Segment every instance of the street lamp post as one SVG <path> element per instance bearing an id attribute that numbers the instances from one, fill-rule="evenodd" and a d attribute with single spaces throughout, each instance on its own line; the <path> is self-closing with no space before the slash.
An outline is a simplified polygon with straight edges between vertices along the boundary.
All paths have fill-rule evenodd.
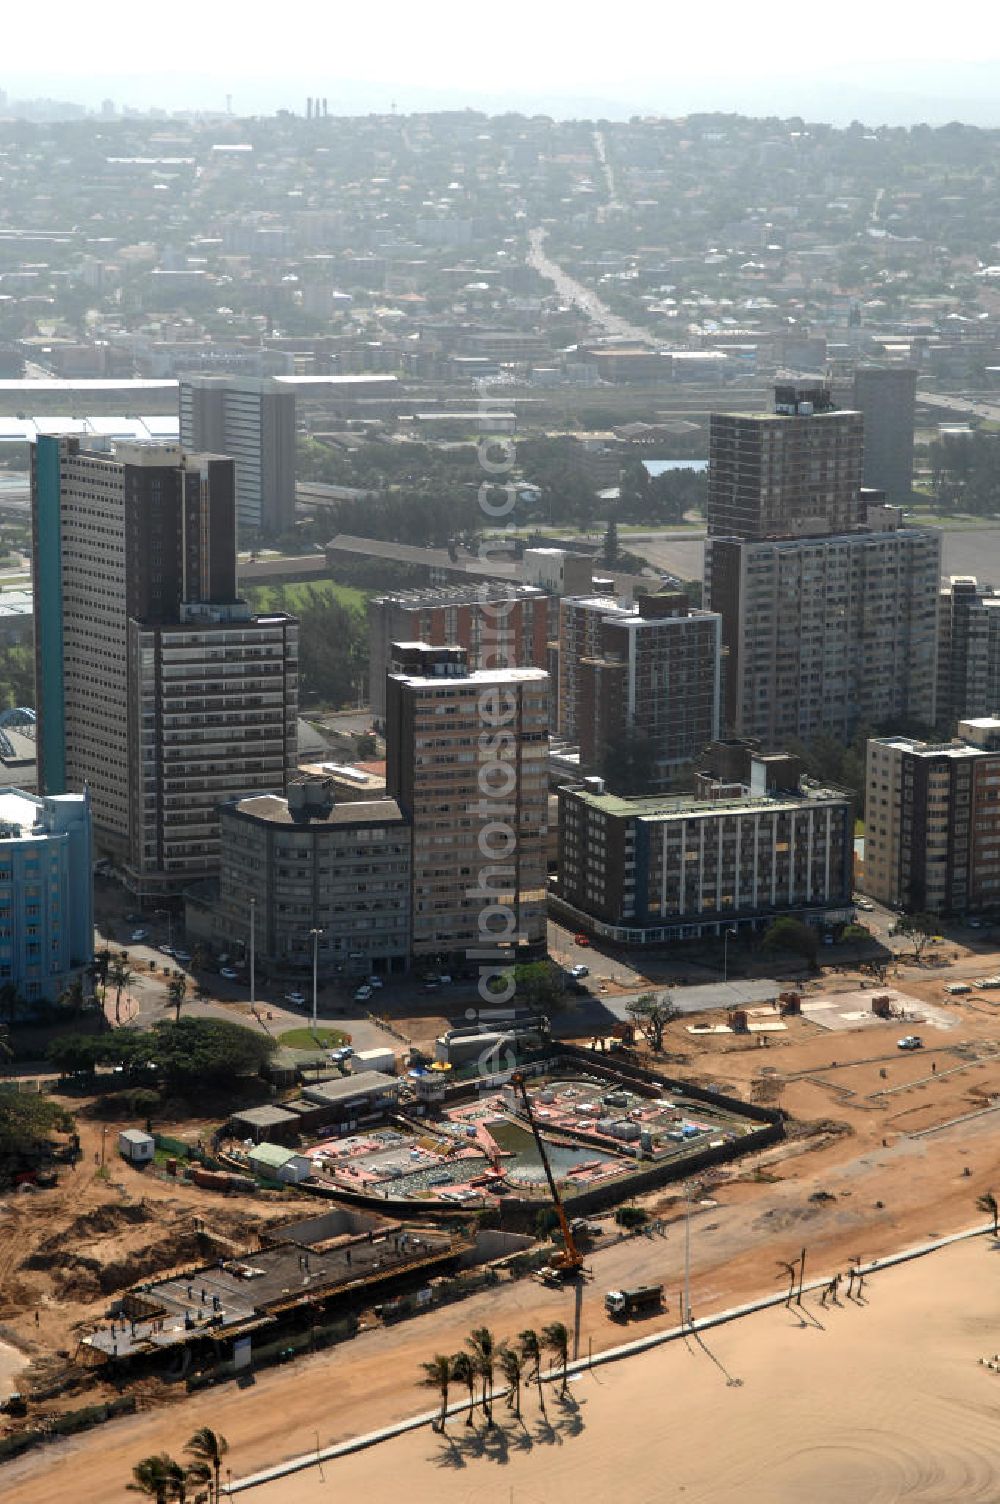
<path id="1" fill-rule="evenodd" d="M 731 936 L 735 936 L 738 932 L 733 928 L 726 928 L 724 931 L 724 974 L 723 979 L 724 983 L 728 981 L 728 941 Z"/>
<path id="2" fill-rule="evenodd" d="M 319 937 L 325 932 L 320 928 L 313 927 L 309 932 L 313 941 L 313 981 L 312 1004 L 312 1027 L 315 1034 L 318 1024 L 317 1012 L 318 1004 L 318 945 Z"/>
<path id="3" fill-rule="evenodd" d="M 250 942 L 249 967 L 250 1001 L 251 1014 L 255 1007 L 255 914 L 256 898 L 250 897 Z"/>

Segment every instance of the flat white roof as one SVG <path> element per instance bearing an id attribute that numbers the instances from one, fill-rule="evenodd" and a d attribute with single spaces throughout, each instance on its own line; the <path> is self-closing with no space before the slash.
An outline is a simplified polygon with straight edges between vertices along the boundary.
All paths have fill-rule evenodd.
<path id="1" fill-rule="evenodd" d="M 39 806 L 34 800 L 19 791 L 0 792 L 0 824 L 18 827 L 22 835 L 30 834 L 33 829 L 39 813 Z"/>

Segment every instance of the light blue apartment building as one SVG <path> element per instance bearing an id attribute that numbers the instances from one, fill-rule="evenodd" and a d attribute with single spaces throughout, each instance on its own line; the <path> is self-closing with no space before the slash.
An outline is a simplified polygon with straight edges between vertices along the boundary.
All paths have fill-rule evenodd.
<path id="1" fill-rule="evenodd" d="M 89 793 L 39 797 L 17 790 L 0 791 L 0 986 L 12 983 L 26 1001 L 55 1000 L 78 972 L 93 961 L 93 864 Z"/>

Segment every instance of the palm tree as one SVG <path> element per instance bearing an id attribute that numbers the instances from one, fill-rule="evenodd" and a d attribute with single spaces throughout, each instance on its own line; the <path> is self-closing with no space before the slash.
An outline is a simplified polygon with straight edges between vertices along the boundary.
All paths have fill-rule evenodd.
<path id="1" fill-rule="evenodd" d="M 541 1375 L 541 1347 L 537 1332 L 532 1329 L 525 1329 L 518 1334 L 518 1349 L 523 1362 L 531 1368 L 530 1374 L 525 1376 L 526 1380 L 532 1380 L 537 1384 L 539 1404 L 543 1417 L 546 1415 Z"/>
<path id="2" fill-rule="evenodd" d="M 546 1325 L 543 1329 L 541 1335 L 542 1344 L 544 1348 L 552 1353 L 555 1359 L 561 1366 L 562 1374 L 561 1393 L 566 1394 L 568 1382 L 567 1374 L 569 1343 L 569 1330 L 563 1322 L 554 1322 Z"/>
<path id="3" fill-rule="evenodd" d="M 215 1504 L 219 1504 L 221 1489 L 221 1470 L 223 1460 L 229 1449 L 226 1437 L 206 1426 L 195 1431 L 186 1444 L 185 1450 L 194 1460 L 188 1469 L 188 1477 L 193 1481 L 202 1483 L 211 1481 Z"/>
<path id="4" fill-rule="evenodd" d="M 505 1345 L 500 1347 L 498 1354 L 501 1370 L 509 1389 L 507 1400 L 508 1408 L 513 1409 L 516 1418 L 521 1419 L 520 1397 L 524 1366 L 521 1355 L 515 1350 Z"/>
<path id="5" fill-rule="evenodd" d="M 472 1359 L 467 1352 L 459 1352 L 452 1357 L 450 1366 L 452 1382 L 466 1386 L 469 1394 L 469 1407 L 466 1420 L 466 1426 L 473 1424 L 473 1415 L 475 1404 L 475 1384 L 477 1373 Z"/>
<path id="6" fill-rule="evenodd" d="M 127 958 L 123 953 L 123 956 L 113 961 L 109 968 L 109 982 L 116 989 L 115 1004 L 115 1023 L 120 1024 L 120 1006 L 122 993 L 130 984 L 133 979 L 133 973 L 127 962 Z"/>
<path id="7" fill-rule="evenodd" d="M 440 1394 L 441 1402 L 440 1416 L 435 1428 L 443 1433 L 445 1429 L 447 1415 L 449 1388 L 452 1372 L 451 1362 L 446 1355 L 436 1354 L 433 1359 L 421 1365 L 424 1373 L 423 1384 L 427 1387 L 436 1388 Z"/>
<path id="8" fill-rule="evenodd" d="M 998 1216 L 1000 1216 L 1000 1206 L 995 1195 L 992 1191 L 988 1191 L 976 1199 L 976 1208 L 991 1217 L 993 1224 L 993 1234 L 995 1238 L 998 1234 Z"/>
<path id="9" fill-rule="evenodd" d="M 186 1470 L 182 1464 L 168 1457 L 165 1468 L 168 1497 L 177 1500 L 179 1504 L 186 1504 L 188 1477 Z"/>
<path id="10" fill-rule="evenodd" d="M 84 989 L 81 976 L 77 974 L 64 990 L 59 994 L 58 1002 L 73 1013 L 78 1013 L 82 1008 L 84 1001 Z"/>
<path id="11" fill-rule="evenodd" d="M 483 1385 L 483 1393 L 482 1400 L 484 1415 L 488 1423 L 492 1423 L 492 1393 L 496 1353 L 493 1335 L 488 1328 L 482 1327 L 473 1330 L 465 1341 L 472 1355 L 473 1366 Z"/>
<path id="12" fill-rule="evenodd" d="M 175 1022 L 179 1024 L 182 1005 L 187 992 L 188 982 L 183 973 L 176 972 L 168 985 L 168 1005 L 175 1008 Z"/>
<path id="13" fill-rule="evenodd" d="M 172 1469 L 178 1465 L 165 1453 L 149 1455 L 133 1467 L 133 1481 L 127 1485 L 128 1490 L 138 1492 L 156 1501 L 156 1504 L 166 1504 L 170 1494 L 172 1479 Z"/>

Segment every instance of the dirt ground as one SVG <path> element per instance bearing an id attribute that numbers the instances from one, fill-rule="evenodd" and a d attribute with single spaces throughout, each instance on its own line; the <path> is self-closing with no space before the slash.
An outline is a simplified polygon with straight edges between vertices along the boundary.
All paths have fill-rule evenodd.
<path id="1" fill-rule="evenodd" d="M 208 1397 L 161 1391 L 144 1398 L 153 1408 L 4 1466 L 5 1500 L 17 1504 L 55 1499 L 69 1491 L 82 1504 L 122 1497 L 133 1461 L 153 1450 L 178 1450 L 198 1424 L 213 1424 L 230 1439 L 235 1475 L 373 1427 L 429 1405 L 418 1383 L 420 1363 L 435 1352 L 455 1352 L 472 1326 L 487 1323 L 500 1338 L 554 1319 L 566 1320 L 580 1354 L 617 1344 L 622 1332 L 603 1313 L 603 1291 L 617 1284 L 662 1280 L 668 1291 L 667 1309 L 637 1329 L 674 1324 L 683 1283 L 686 1236 L 691 1240 L 691 1302 L 696 1316 L 775 1289 L 780 1263 L 806 1251 L 806 1277 L 843 1271 L 851 1257 L 874 1258 L 983 1220 L 974 1203 L 985 1190 L 1000 1190 L 1000 1011 L 978 993 L 947 1004 L 952 1030 L 920 1026 L 926 1048 L 906 1055 L 895 1040 L 914 1026 L 894 1023 L 834 1033 L 803 1016 L 760 1046 L 754 1037 L 690 1035 L 687 1018 L 670 1025 L 665 1042 L 665 1072 L 712 1084 L 747 1098 L 764 1096 L 790 1113 L 788 1141 L 702 1178 L 694 1189 L 688 1229 L 682 1188 L 669 1188 L 646 1199 L 651 1212 L 666 1223 L 661 1234 L 635 1236 L 594 1252 L 588 1260 L 591 1277 L 575 1290 L 550 1290 L 531 1281 L 511 1283 L 390 1328 L 375 1327 L 348 1344 L 257 1376 L 251 1389 L 221 1386 Z M 191 1188 L 149 1181 L 113 1161 L 112 1176 L 131 1196 L 94 1177 L 93 1156 L 101 1132 L 87 1127 L 84 1164 L 55 1191 L 8 1198 L 2 1217 L 0 1335 L 40 1351 L 71 1350 L 80 1324 L 101 1314 L 108 1296 L 92 1289 L 104 1264 L 119 1265 L 126 1251 L 171 1247 L 187 1216 L 200 1215 L 223 1233 L 279 1211 L 259 1198 L 216 1198 Z M 903 992 L 941 1004 L 945 975 L 909 968 L 893 984 Z M 74 1289 L 73 1259 L 93 1257 L 84 1299 Z M 823 993 L 856 991 L 858 974 L 827 976 Z M 131 1223 L 121 1211 L 142 1201 L 155 1220 Z M 41 1267 L 57 1233 L 67 1257 L 53 1267 Z M 118 1208 L 113 1230 L 86 1219 Z"/>
<path id="2" fill-rule="evenodd" d="M 127 1123 L 102 1125 L 79 1116 L 77 1122 L 83 1156 L 75 1167 L 60 1166 L 58 1186 L 50 1190 L 30 1189 L 7 1193 L 0 1206 L 0 1339 L 26 1356 L 31 1366 L 26 1374 L 9 1373 L 2 1393 L 24 1385 L 35 1375 L 57 1371 L 75 1354 L 80 1336 L 101 1320 L 112 1297 L 149 1274 L 213 1256 L 214 1236 L 246 1246 L 269 1221 L 287 1220 L 291 1210 L 275 1196 L 209 1196 L 183 1180 L 164 1179 L 130 1168 L 117 1154 L 117 1132 Z M 197 1124 L 184 1124 L 185 1135 L 197 1136 Z M 66 1098 L 70 1111 L 79 1109 L 79 1100 Z M 103 1152 L 106 1174 L 100 1173 Z"/>

